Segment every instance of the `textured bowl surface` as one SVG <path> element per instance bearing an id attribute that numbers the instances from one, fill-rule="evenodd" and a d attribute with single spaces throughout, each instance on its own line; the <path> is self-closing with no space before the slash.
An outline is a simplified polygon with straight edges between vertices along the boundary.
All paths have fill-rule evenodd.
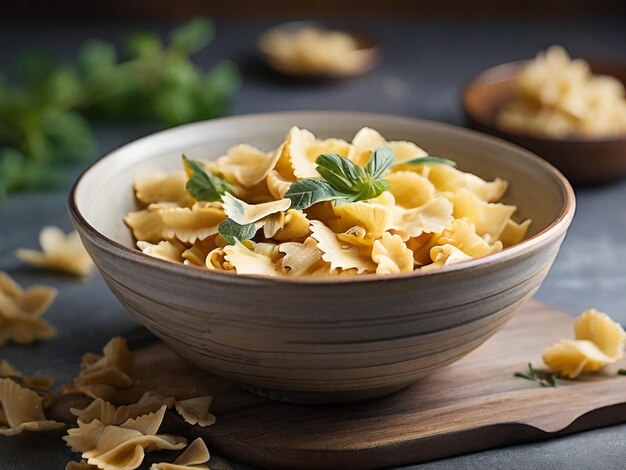
<path id="1" fill-rule="evenodd" d="M 495 333 L 539 287 L 555 258 L 574 213 L 574 193 L 565 179 L 547 163 L 524 150 L 492 137 L 447 125 L 407 118 L 371 114 L 338 112 L 302 112 L 241 116 L 191 124 L 154 134 L 119 148 L 92 165 L 78 180 L 70 197 L 70 213 L 84 243 L 112 291 L 135 318 L 184 357 L 207 370 L 242 383 L 248 388 L 276 399 L 315 403 L 354 401 L 380 396 L 405 387 L 435 370 L 466 355 Z M 533 218 L 528 240 L 494 255 L 427 273 L 414 273 L 384 277 L 368 276 L 324 280 L 265 278 L 214 272 L 153 259 L 134 249 L 132 237 L 121 218 L 136 207 L 132 186 L 133 175 L 144 166 L 155 166 L 170 170 L 180 167 L 181 152 L 193 157 L 215 158 L 232 145 L 245 142 L 267 149 L 277 146 L 292 125 L 309 129 L 319 136 L 350 139 L 361 126 L 374 127 L 390 140 L 411 140 L 436 155 L 456 159 L 460 168 L 490 179 L 499 176 L 512 182 L 504 201 L 519 205 L 518 218 Z"/>
<path id="2" fill-rule="evenodd" d="M 462 106 L 470 127 L 508 140 L 528 149 L 545 159 L 556 167 L 575 185 L 591 185 L 611 183 L 626 177 L 626 135 L 593 139 L 578 138 L 556 139 L 508 131 L 495 125 L 496 116 L 503 106 L 513 98 L 513 78 L 525 62 L 521 61 L 504 64 L 491 68 L 480 74 L 465 87 L 462 98 Z M 608 74 L 617 78 L 626 85 L 626 65 L 607 61 L 589 61 L 594 73 Z"/>

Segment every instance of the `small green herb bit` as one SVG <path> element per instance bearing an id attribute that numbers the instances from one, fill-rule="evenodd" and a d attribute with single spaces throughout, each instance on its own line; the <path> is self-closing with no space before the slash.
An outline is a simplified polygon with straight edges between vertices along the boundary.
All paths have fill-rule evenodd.
<path id="1" fill-rule="evenodd" d="M 555 388 L 557 385 L 556 379 L 558 378 L 558 374 L 548 372 L 533 368 L 531 363 L 526 364 L 528 368 L 528 372 L 523 373 L 521 372 L 517 372 L 512 375 L 515 377 L 522 378 L 530 381 L 538 383 L 542 387 L 550 387 Z"/>
<path id="2" fill-rule="evenodd" d="M 189 179 L 186 184 L 187 191 L 198 201 L 206 201 L 210 202 L 217 201 L 221 201 L 221 195 L 232 190 L 227 182 L 216 176 L 206 172 L 201 162 L 190 160 L 183 155 L 183 162 Z"/>
<path id="3" fill-rule="evenodd" d="M 253 223 L 244 225 L 239 224 L 230 219 L 226 219 L 218 226 L 218 230 L 221 236 L 230 244 L 234 244 L 238 241 L 250 240 L 256 235 L 256 224 Z"/>
<path id="4" fill-rule="evenodd" d="M 329 201 L 345 197 L 343 194 L 339 194 L 327 181 L 321 179 L 307 178 L 293 182 L 284 197 L 291 200 L 291 208 L 298 210 L 307 208 L 319 202 Z"/>
<path id="5" fill-rule="evenodd" d="M 456 162 L 445 158 L 433 156 L 427 155 L 429 156 L 420 157 L 403 162 L 396 163 L 392 166 L 411 165 L 434 164 L 441 164 L 456 167 Z"/>
<path id="6" fill-rule="evenodd" d="M 375 198 L 385 191 L 391 189 L 388 181 L 382 178 L 392 164 L 394 155 L 392 150 L 386 147 L 373 150 L 369 161 L 364 168 L 355 164 L 349 159 L 335 153 L 321 154 L 316 158 L 317 170 L 322 178 L 308 178 L 296 181 L 291 186 L 285 197 L 292 200 L 292 209 L 304 209 L 322 201 L 332 201 L 338 204 Z"/>
<path id="7" fill-rule="evenodd" d="M 617 375 L 624 376 L 626 376 L 626 369 L 620 369 L 617 371 Z"/>

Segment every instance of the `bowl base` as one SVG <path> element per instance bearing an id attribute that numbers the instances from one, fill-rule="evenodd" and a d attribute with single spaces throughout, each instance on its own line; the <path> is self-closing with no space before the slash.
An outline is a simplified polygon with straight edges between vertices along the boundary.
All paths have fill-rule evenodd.
<path id="1" fill-rule="evenodd" d="M 252 385 L 239 383 L 238 385 L 243 389 L 258 396 L 275 401 L 286 403 L 309 405 L 330 405 L 360 402 L 380 398 L 397 392 L 411 385 L 412 384 L 406 384 L 363 390 L 327 392 L 314 392 L 290 390 L 278 390 L 265 388 Z"/>

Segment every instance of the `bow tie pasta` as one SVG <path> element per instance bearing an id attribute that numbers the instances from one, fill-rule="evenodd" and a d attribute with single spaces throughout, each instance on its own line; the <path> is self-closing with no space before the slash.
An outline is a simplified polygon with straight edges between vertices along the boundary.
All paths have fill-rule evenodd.
<path id="1" fill-rule="evenodd" d="M 497 117 L 497 124 L 505 129 L 554 138 L 565 138 L 572 135 L 591 138 L 622 134 L 626 133 L 626 102 L 624 85 L 616 77 L 593 74 L 588 63 L 581 59 L 572 59 L 562 47 L 552 46 L 546 51 L 540 53 L 521 70 L 515 78 L 514 85 L 515 97 L 501 112 Z"/>
<path id="2" fill-rule="evenodd" d="M 412 142 L 387 140 L 377 131 L 366 127 L 358 131 L 351 142 L 333 138 L 320 139 L 308 130 L 293 127 L 275 149 L 267 152 L 246 144 L 237 145 L 212 162 L 184 159 L 184 171 L 168 174 L 156 169 L 145 170 L 135 177 L 134 188 L 139 209 L 126 215 L 125 220 L 144 254 L 167 261 L 205 269 L 248 275 L 302 277 L 376 274 L 381 275 L 433 270 L 491 254 L 522 241 L 532 221 L 513 220 L 517 207 L 499 202 L 507 190 L 509 183 L 499 178 L 489 181 L 457 169 L 452 161 L 432 156 Z"/>

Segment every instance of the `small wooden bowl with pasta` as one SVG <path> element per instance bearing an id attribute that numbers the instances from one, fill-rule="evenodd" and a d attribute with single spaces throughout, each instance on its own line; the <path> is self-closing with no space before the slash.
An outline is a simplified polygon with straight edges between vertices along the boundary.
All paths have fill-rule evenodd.
<path id="1" fill-rule="evenodd" d="M 626 177 L 626 100 L 624 96 L 626 81 L 626 65 L 611 61 L 571 59 L 561 48 L 552 47 L 532 61 L 511 62 L 488 69 L 477 76 L 466 86 L 462 94 L 462 107 L 470 127 L 503 138 L 530 150 L 554 165 L 575 185 L 600 185 L 618 181 Z"/>
<path id="2" fill-rule="evenodd" d="M 270 398 L 303 403 L 337 403 L 364 400 L 392 393 L 471 352 L 502 327 L 539 287 L 554 260 L 574 214 L 574 192 L 564 177 L 547 163 L 523 149 L 485 135 L 444 124 L 386 115 L 340 112 L 297 112 L 241 116 L 190 124 L 160 132 L 121 147 L 94 163 L 76 182 L 69 199 L 70 214 L 84 244 L 110 288 L 133 317 L 187 359 L 208 371 L 234 380 L 250 390 Z"/>

